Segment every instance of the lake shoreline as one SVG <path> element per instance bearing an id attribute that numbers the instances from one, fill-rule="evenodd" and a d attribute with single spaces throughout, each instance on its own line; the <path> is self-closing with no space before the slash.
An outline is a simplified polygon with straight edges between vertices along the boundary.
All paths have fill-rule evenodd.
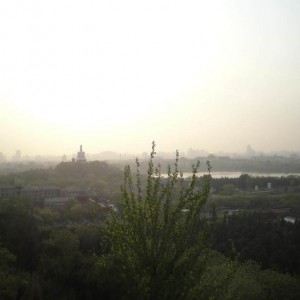
<path id="1" fill-rule="evenodd" d="M 222 171 L 218 172 L 211 172 L 212 179 L 213 178 L 236 178 L 240 177 L 243 174 L 247 174 L 252 177 L 281 177 L 296 176 L 300 176 L 300 173 L 281 173 L 277 172 L 271 173 L 248 172 L 225 172 Z M 192 172 L 183 172 L 183 178 L 187 178 L 192 176 Z M 208 174 L 208 172 L 198 172 L 196 176 L 201 177 Z M 163 173 L 162 176 L 164 177 L 168 177 L 167 173 Z"/>

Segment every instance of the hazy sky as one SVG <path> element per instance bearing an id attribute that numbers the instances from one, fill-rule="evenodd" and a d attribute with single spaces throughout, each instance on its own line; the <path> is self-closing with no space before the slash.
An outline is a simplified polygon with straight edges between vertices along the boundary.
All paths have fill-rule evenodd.
<path id="1" fill-rule="evenodd" d="M 150 150 L 152 140 L 157 141 L 159 151 L 186 150 L 191 147 L 210 151 L 243 152 L 249 143 L 254 149 L 263 151 L 282 150 L 300 151 L 300 0 L 274 0 L 174 1 L 157 0 L 145 1 L 58 0 L 44 1 L 36 0 L 18 1 L 0 1 L 0 151 L 10 156 L 19 148 L 23 155 L 75 153 L 81 143 L 87 153 L 96 153 L 107 150 L 138 153 Z"/>

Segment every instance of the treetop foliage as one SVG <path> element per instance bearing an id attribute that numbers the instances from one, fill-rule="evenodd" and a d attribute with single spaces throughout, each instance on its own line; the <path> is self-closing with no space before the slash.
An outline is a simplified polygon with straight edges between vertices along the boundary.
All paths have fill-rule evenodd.
<path id="1" fill-rule="evenodd" d="M 148 168 L 146 182 L 143 182 L 139 169 L 140 165 L 138 158 L 136 162 L 136 174 L 133 175 L 130 166 L 125 167 L 123 184 L 121 188 L 122 196 L 120 213 L 113 215 L 108 225 L 108 235 L 112 242 L 112 252 L 114 257 L 121 261 L 126 271 L 134 277 L 139 291 L 151 298 L 157 297 L 162 298 L 177 297 L 187 295 L 187 288 L 195 285 L 195 278 L 199 279 L 199 275 L 203 271 L 199 264 L 200 258 L 204 257 L 207 251 L 209 238 L 205 220 L 201 216 L 201 211 L 209 195 L 210 189 L 210 166 L 208 162 L 208 173 L 201 189 L 195 187 L 198 180 L 197 173 L 200 163 L 193 166 L 193 174 L 189 183 L 183 179 L 183 175 L 178 169 L 179 152 L 177 150 L 173 172 L 169 165 L 167 178 L 162 177 L 159 165 L 155 166 L 153 161 L 155 154 L 155 143 L 153 142 Z"/>

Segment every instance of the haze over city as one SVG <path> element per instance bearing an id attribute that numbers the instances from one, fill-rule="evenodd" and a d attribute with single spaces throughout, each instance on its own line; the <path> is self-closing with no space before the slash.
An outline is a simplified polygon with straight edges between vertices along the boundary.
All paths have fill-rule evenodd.
<path id="1" fill-rule="evenodd" d="M 109 150 L 119 153 L 135 153 L 150 152 L 152 139 L 156 141 L 159 151 L 168 151 L 194 149 L 204 149 L 209 152 L 244 152 L 248 143 L 257 151 L 269 152 L 282 150 L 300 152 L 300 141 L 297 137 L 300 127 L 300 18 L 300 2 L 295 0 L 213 1 L 72 1 L 68 0 L 40 1 L 24 1 L 1 1 L 0 6 L 0 151 L 11 157 L 19 148 L 24 155 L 75 153 L 81 143 L 87 152 L 96 153 Z"/>

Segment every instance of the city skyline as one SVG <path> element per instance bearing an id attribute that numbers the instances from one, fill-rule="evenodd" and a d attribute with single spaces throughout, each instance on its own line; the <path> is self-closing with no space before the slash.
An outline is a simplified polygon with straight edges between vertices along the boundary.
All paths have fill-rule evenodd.
<path id="1" fill-rule="evenodd" d="M 34 154 L 30 153 L 24 153 L 19 149 L 15 151 L 12 155 L 8 155 L 0 151 L 0 162 L 7 161 L 31 161 L 35 160 L 42 161 L 46 161 L 49 159 L 52 161 L 68 161 L 77 160 L 80 152 L 85 154 L 88 160 L 118 160 L 134 158 L 145 159 L 147 160 L 150 152 L 145 151 L 140 153 L 128 152 L 123 152 L 121 151 L 117 152 L 108 150 L 95 152 L 82 152 L 83 146 L 79 144 L 80 150 L 79 152 L 74 151 L 71 153 L 63 152 L 65 153 L 55 153 L 51 154 L 43 153 Z M 179 150 L 180 157 L 192 158 L 203 157 L 207 157 L 213 155 L 223 157 L 221 156 L 238 157 L 247 157 L 249 158 L 257 156 L 272 156 L 295 157 L 300 156 L 300 151 L 288 151 L 284 150 L 280 151 L 263 152 L 252 148 L 250 144 L 241 152 L 227 152 L 221 151 L 213 152 L 209 152 L 204 149 L 196 149 L 190 148 L 185 151 Z M 158 157 L 165 158 L 175 158 L 176 150 L 162 151 L 157 150 L 156 152 Z"/>

